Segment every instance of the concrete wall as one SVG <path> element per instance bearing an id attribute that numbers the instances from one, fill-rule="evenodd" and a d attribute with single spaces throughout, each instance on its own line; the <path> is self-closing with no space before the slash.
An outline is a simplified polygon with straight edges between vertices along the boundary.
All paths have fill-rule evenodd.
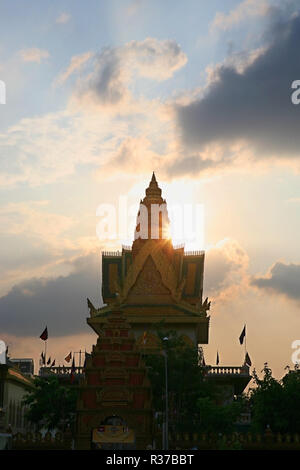
<path id="1" fill-rule="evenodd" d="M 4 411 L 3 424 L 5 429 L 11 428 L 14 434 L 18 432 L 24 433 L 30 429 L 30 427 L 25 418 L 25 408 L 23 404 L 22 406 L 22 401 L 26 393 L 26 389 L 22 385 L 6 380 L 4 383 L 4 398 L 3 405 Z"/>

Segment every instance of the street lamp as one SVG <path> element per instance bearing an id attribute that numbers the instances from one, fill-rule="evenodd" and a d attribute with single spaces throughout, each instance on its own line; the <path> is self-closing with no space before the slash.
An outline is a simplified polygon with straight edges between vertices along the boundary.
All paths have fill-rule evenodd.
<path id="1" fill-rule="evenodd" d="M 163 353 L 165 360 L 165 450 L 168 450 L 168 371 L 167 350 L 165 349 L 164 348 Z M 169 337 L 165 337 L 164 336 L 163 341 L 168 341 Z"/>

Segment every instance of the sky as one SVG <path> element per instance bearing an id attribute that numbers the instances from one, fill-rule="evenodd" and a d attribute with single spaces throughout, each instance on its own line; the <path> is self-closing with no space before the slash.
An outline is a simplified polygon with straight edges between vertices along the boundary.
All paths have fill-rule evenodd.
<path id="1" fill-rule="evenodd" d="M 193 0 L 110 0 L 82 2 L 77 0 L 9 1 L 0 0 L 0 79 L 6 84 L 6 104 L 0 104 L 0 338 L 8 344 L 11 357 L 34 357 L 36 365 L 43 346 L 39 336 L 47 324 L 49 332 L 48 352 L 60 364 L 70 351 L 90 350 L 97 337 L 86 324 L 88 296 L 96 306 L 101 306 L 101 250 L 119 249 L 122 241 L 99 239 L 95 230 L 100 219 L 96 214 L 100 204 L 111 204 L 118 208 L 120 197 L 126 197 L 129 205 L 140 202 L 154 170 L 168 204 L 201 204 L 204 209 L 203 240 L 198 248 L 206 251 L 204 292 L 211 300 L 210 342 L 204 349 L 207 364 L 215 364 L 217 349 L 221 365 L 240 365 L 245 353 L 238 341 L 243 325 L 247 324 L 247 350 L 258 373 L 266 361 L 279 379 L 292 364 L 292 342 L 300 338 L 300 255 L 299 244 L 300 222 L 300 106 L 292 103 L 292 82 L 300 79 L 300 0 L 212 0 L 208 2 Z"/>

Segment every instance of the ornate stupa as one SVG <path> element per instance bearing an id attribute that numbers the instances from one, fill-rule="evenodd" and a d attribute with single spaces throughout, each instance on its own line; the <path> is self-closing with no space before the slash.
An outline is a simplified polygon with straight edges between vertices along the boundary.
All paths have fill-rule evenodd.
<path id="1" fill-rule="evenodd" d="M 145 196 L 140 203 L 133 243 L 131 247 L 122 247 L 122 252 L 102 252 L 102 295 L 105 305 L 98 309 L 88 300 L 90 316 L 86 321 L 98 335 L 98 340 L 86 365 L 84 378 L 80 386 L 77 413 L 77 430 L 76 447 L 80 449 L 90 448 L 91 443 L 102 448 L 108 445 L 144 449 L 151 443 L 151 391 L 141 354 L 159 352 L 161 342 L 156 334 L 156 325 L 162 321 L 166 330 L 174 330 L 184 338 L 186 342 L 199 348 L 203 344 L 208 344 L 209 316 L 210 303 L 207 298 L 203 302 L 204 251 L 185 252 L 183 246 L 175 248 L 169 235 L 169 221 L 166 203 L 153 173 L 152 177 Z M 233 396 L 241 394 L 250 379 L 249 368 L 246 363 L 241 366 L 209 366 L 203 364 L 206 380 L 212 380 L 220 389 L 220 401 L 231 400 Z"/>
<path id="2" fill-rule="evenodd" d="M 183 334 L 187 342 L 196 345 L 208 343 L 209 318 L 208 313 L 210 305 L 207 299 L 202 302 L 203 284 L 204 260 L 205 255 L 203 251 L 184 252 L 184 246 L 174 247 L 169 234 L 169 221 L 166 202 L 162 197 L 154 172 L 146 193 L 145 197 L 141 200 L 133 242 L 131 247 L 122 247 L 122 252 L 102 252 L 102 295 L 105 306 L 101 308 L 95 308 L 89 300 L 90 317 L 86 320 L 98 335 L 106 323 L 109 313 L 117 308 L 122 310 L 131 326 L 140 347 L 145 350 L 156 348 L 157 339 L 153 331 L 153 326 L 159 322 L 163 321 L 166 328 L 176 330 L 179 334 Z M 145 330 L 147 334 L 147 342 L 142 341 Z"/>

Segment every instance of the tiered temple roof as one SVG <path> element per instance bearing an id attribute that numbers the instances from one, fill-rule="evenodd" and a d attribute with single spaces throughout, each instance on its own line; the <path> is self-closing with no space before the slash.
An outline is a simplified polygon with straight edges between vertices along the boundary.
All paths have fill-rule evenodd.
<path id="1" fill-rule="evenodd" d="M 167 327 L 178 330 L 186 335 L 193 344 L 208 344 L 208 337 L 209 315 L 210 302 L 206 299 L 202 302 L 204 262 L 205 252 L 199 251 L 185 253 L 184 246 L 174 247 L 169 235 L 169 220 L 167 211 L 166 202 L 162 197 L 162 192 L 153 174 L 145 196 L 141 201 L 133 243 L 131 247 L 123 247 L 121 252 L 102 252 L 102 296 L 106 306 L 96 309 L 89 300 L 90 316 L 88 323 L 98 334 L 111 310 L 117 307 L 123 310 L 133 328 L 137 337 L 141 337 L 143 331 L 151 329 L 154 323 L 164 321 Z M 146 236 L 140 224 L 146 221 L 141 217 L 145 212 L 145 207 L 147 212 L 146 229 Z M 157 209 L 161 209 L 158 213 L 154 221 L 154 214 Z M 155 212 L 151 210 L 155 205 Z"/>

